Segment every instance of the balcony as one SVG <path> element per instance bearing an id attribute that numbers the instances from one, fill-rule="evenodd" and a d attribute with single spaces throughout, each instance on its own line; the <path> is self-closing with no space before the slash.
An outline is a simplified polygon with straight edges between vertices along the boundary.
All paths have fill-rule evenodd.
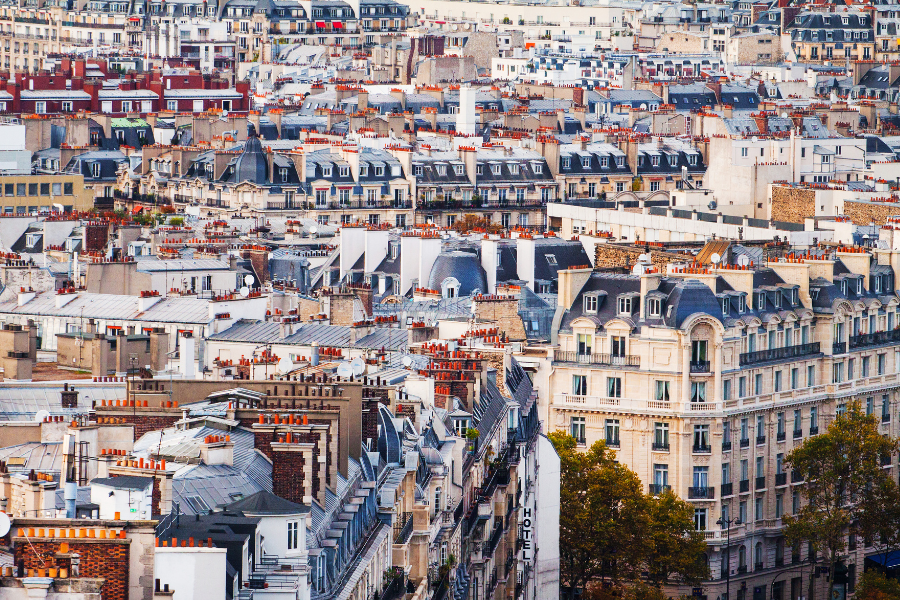
<path id="1" fill-rule="evenodd" d="M 636 355 L 623 355 L 583 353 L 555 350 L 553 361 L 580 364 L 585 364 L 606 366 L 627 367 L 640 367 L 640 356 Z"/>
<path id="2" fill-rule="evenodd" d="M 820 353 L 820 343 L 814 343 L 783 347 L 744 353 L 740 354 L 739 359 L 740 366 L 758 365 L 765 363 L 786 360 L 790 360 L 815 355 Z"/>
<path id="3" fill-rule="evenodd" d="M 688 490 L 688 499 L 714 499 L 714 487 L 689 487 Z"/>
<path id="4" fill-rule="evenodd" d="M 707 454 L 711 453 L 711 446 L 708 444 L 694 444 L 692 451 L 696 454 Z"/>
<path id="5" fill-rule="evenodd" d="M 777 473 L 775 476 L 775 486 L 783 486 L 787 485 L 787 473 Z"/>
<path id="6" fill-rule="evenodd" d="M 776 436 L 776 440 L 779 442 L 785 441 L 786 437 L 786 432 L 784 431 L 780 431 L 782 432 L 777 432 Z"/>
<path id="7" fill-rule="evenodd" d="M 740 446 L 743 450 L 743 448 L 748 448 L 750 444 L 750 442 L 749 438 L 742 438 L 740 441 Z"/>
<path id="8" fill-rule="evenodd" d="M 743 574 L 747 572 L 747 566 L 745 565 L 739 565 L 737 569 L 737 571 L 739 574 Z"/>
<path id="9" fill-rule="evenodd" d="M 756 443 L 757 445 L 761 445 L 765 444 L 766 440 L 766 436 L 764 435 L 758 435 L 756 438 Z"/>
<path id="10" fill-rule="evenodd" d="M 721 484 L 721 496 L 724 497 L 733 496 L 733 484 L 731 483 Z"/>
<path id="11" fill-rule="evenodd" d="M 881 418 L 881 422 L 883 423 L 887 423 L 890 422 L 891 418 L 889 413 L 887 414 L 882 414 Z"/>
<path id="12" fill-rule="evenodd" d="M 764 567 L 763 563 L 757 562 L 759 563 L 755 563 L 754 567 L 754 571 L 760 571 L 764 569 Z"/>
<path id="13" fill-rule="evenodd" d="M 798 471 L 791 471 L 791 482 L 794 483 L 799 483 L 805 480 L 803 478 Z"/>
<path id="14" fill-rule="evenodd" d="M 649 493 L 652 495 L 657 495 L 662 493 L 667 490 L 671 489 L 671 486 L 664 484 L 649 484 Z"/>
<path id="15" fill-rule="evenodd" d="M 801 439 L 803 435 L 802 429 L 795 429 L 793 432 L 793 439 Z"/>
<path id="16" fill-rule="evenodd" d="M 670 447 L 668 443 L 658 443 L 654 442 L 652 445 L 652 450 L 655 451 L 663 451 L 668 452 Z"/>
<path id="17" fill-rule="evenodd" d="M 846 354 L 847 350 L 847 346 L 846 342 L 837 342 L 832 344 L 832 355 Z"/>
<path id="18" fill-rule="evenodd" d="M 697 360 L 690 362 L 690 373 L 710 373 L 710 361 L 706 360 Z"/>
<path id="19" fill-rule="evenodd" d="M 856 335 L 849 338 L 849 346 L 850 350 L 875 346 L 900 343 L 900 329 L 896 329 L 890 331 L 876 332 Z"/>
<path id="20" fill-rule="evenodd" d="M 722 445 L 722 451 L 725 452 L 731 451 L 732 447 L 732 443 L 730 441 L 728 442 L 723 442 Z"/>
<path id="21" fill-rule="evenodd" d="M 765 489 L 766 485 L 766 480 L 765 476 L 759 476 L 755 478 L 755 488 L 757 491 L 763 489 Z"/>
<path id="22" fill-rule="evenodd" d="M 745 480 L 740 480 L 739 485 L 739 493 L 748 493 L 750 490 L 750 483 L 748 479 L 743 479 Z"/>
<path id="23" fill-rule="evenodd" d="M 811 436 L 816 435 L 819 433 L 819 427 L 817 426 L 811 426 L 810 428 L 810 432 L 809 432 Z"/>
<path id="24" fill-rule="evenodd" d="M 412 208 L 412 202 L 409 200 L 400 200 L 388 199 L 386 200 L 355 200 L 318 202 L 309 208 L 317 210 L 337 210 L 360 209 L 408 209 Z"/>

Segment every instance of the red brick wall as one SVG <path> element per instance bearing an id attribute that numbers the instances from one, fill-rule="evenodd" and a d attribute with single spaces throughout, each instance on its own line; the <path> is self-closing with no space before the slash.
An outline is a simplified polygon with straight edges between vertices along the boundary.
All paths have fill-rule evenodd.
<path id="1" fill-rule="evenodd" d="M 102 578 L 106 580 L 101 590 L 101 600 L 128 600 L 129 560 L 129 545 L 123 541 L 101 541 L 91 542 L 67 540 L 71 553 L 78 553 L 80 557 L 80 576 L 88 578 Z M 55 565 L 52 557 L 59 551 L 60 542 L 38 541 L 17 542 L 14 551 L 15 561 L 24 560 L 26 569 L 50 568 Z M 45 557 L 50 557 L 48 561 Z"/>
<path id="2" fill-rule="evenodd" d="M 98 410 L 95 414 L 99 417 L 112 417 L 124 419 L 126 424 L 131 423 L 134 425 L 134 440 L 138 439 L 145 434 L 152 431 L 156 431 L 171 426 L 181 418 L 181 414 L 168 416 L 156 415 L 143 415 L 139 414 L 133 415 L 125 410 L 121 411 L 106 411 Z"/>
<path id="3" fill-rule="evenodd" d="M 304 487 L 306 476 L 305 460 L 302 453 L 279 451 L 273 461 L 273 469 L 272 473 L 273 483 L 273 494 L 296 503 L 304 503 Z"/>

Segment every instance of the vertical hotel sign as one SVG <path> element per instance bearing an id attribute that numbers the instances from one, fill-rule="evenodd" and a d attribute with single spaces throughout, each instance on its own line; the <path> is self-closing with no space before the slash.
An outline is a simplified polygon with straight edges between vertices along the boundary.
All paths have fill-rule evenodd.
<path id="1" fill-rule="evenodd" d="M 534 532 L 535 502 L 534 485 L 526 485 L 527 480 L 531 479 L 531 470 L 533 466 L 527 456 L 525 444 L 520 444 L 518 450 L 520 454 L 520 465 L 524 466 L 520 471 L 520 477 L 526 481 L 520 481 L 521 489 L 527 490 L 525 496 L 522 508 L 520 512 L 520 542 L 522 546 L 522 560 L 531 563 L 534 558 Z"/>

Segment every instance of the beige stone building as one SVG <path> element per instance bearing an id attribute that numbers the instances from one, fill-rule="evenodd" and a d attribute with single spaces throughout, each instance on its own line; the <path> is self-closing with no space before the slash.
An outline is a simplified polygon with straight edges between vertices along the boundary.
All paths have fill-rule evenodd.
<path id="1" fill-rule="evenodd" d="M 802 484 L 784 467 L 784 458 L 796 445 L 825 430 L 835 415 L 855 399 L 878 417 L 884 434 L 898 435 L 898 371 L 900 367 L 900 335 L 896 335 L 898 302 L 896 270 L 900 262 L 900 237 L 885 229 L 883 251 L 850 248 L 770 262 L 763 267 L 750 270 L 721 263 L 719 269 L 660 262 L 638 264 L 638 274 L 623 276 L 578 269 L 559 272 L 559 327 L 549 384 L 548 430 L 563 429 L 587 447 L 600 439 L 616 450 L 618 459 L 637 472 L 651 494 L 670 487 L 694 507 L 696 528 L 705 532 L 712 579 L 703 585 L 703 597 L 724 598 L 729 567 L 731 592 L 739 599 L 762 598 L 795 599 L 807 595 L 812 555 L 807 547 L 785 547 L 782 517 L 800 509 Z M 850 591 L 866 555 L 875 552 L 848 532 Z M 825 577 L 814 579 L 818 598 L 829 592 Z M 718 520 L 733 521 L 727 546 L 728 531 Z M 893 456 L 884 468 L 895 469 Z"/>

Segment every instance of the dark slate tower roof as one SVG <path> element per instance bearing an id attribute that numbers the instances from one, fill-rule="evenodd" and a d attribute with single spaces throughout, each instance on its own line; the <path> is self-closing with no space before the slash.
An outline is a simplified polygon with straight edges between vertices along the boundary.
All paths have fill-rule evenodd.
<path id="1" fill-rule="evenodd" d="M 268 163 L 266 154 L 261 145 L 260 140 L 256 137 L 250 137 L 246 142 L 243 150 L 236 160 L 234 170 L 234 176 L 233 181 L 236 183 L 247 181 L 262 185 L 268 183 Z"/>
<path id="2" fill-rule="evenodd" d="M 487 289 L 486 276 L 478 258 L 474 253 L 462 251 L 441 252 L 434 262 L 428 281 L 428 289 L 441 290 L 442 283 L 449 277 L 455 278 L 460 284 L 458 296 L 467 296 L 473 293 L 476 289 L 484 293 Z"/>

